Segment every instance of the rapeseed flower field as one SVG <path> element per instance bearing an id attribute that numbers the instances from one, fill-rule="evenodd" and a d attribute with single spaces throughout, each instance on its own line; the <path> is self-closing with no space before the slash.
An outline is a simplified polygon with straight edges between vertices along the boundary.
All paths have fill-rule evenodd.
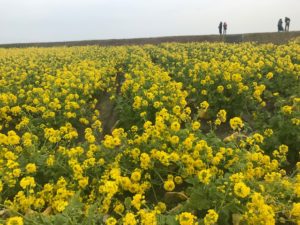
<path id="1" fill-rule="evenodd" d="M 14 225 L 33 224 L 92 224 L 159 225 L 225 224 L 243 225 L 300 224 L 300 162 L 299 158 L 300 142 L 300 45 L 296 43 L 282 45 L 246 43 L 238 44 L 212 43 L 166 43 L 158 45 L 108 47 L 97 46 L 9 49 L 0 49 L 0 224 Z"/>

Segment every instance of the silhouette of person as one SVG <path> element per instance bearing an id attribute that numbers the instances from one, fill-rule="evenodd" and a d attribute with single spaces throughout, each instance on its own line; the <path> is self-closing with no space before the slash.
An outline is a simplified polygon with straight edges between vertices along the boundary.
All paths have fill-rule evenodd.
<path id="1" fill-rule="evenodd" d="M 290 18 L 286 17 L 285 18 L 285 31 L 289 31 L 290 22 Z"/>
<path id="2" fill-rule="evenodd" d="M 219 31 L 219 34 L 222 35 L 222 29 L 223 25 L 222 27 L 222 22 L 220 22 L 218 27 Z"/>
<path id="3" fill-rule="evenodd" d="M 283 24 L 282 26 L 283 22 L 281 18 L 280 18 L 278 22 L 278 32 L 283 31 Z"/>
<path id="4" fill-rule="evenodd" d="M 223 24 L 223 34 L 225 35 L 227 31 L 227 23 L 225 21 Z"/>

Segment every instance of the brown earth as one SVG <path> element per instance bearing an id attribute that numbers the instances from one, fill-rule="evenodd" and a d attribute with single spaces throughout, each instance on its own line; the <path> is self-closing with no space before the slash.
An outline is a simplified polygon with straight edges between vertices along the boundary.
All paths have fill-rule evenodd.
<path id="1" fill-rule="evenodd" d="M 176 36 L 159 37 L 143 38 L 121 39 L 95 40 L 72 41 L 64 42 L 51 42 L 29 43 L 0 44 L 0 48 L 13 48 L 36 47 L 43 47 L 66 46 L 82 46 L 93 45 L 108 46 L 131 45 L 156 44 L 167 42 L 177 42 L 181 43 L 192 42 L 219 42 L 234 43 L 249 42 L 266 43 L 283 44 L 289 41 L 300 37 L 300 31 L 293 31 L 291 32 L 281 32 L 259 33 L 237 34 L 230 34 L 225 36 L 215 35 Z"/>

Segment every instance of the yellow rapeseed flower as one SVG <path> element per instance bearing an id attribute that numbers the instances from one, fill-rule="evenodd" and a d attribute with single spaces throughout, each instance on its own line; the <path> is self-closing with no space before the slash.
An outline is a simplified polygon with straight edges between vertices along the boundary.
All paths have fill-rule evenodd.
<path id="1" fill-rule="evenodd" d="M 25 224 L 23 222 L 23 218 L 19 216 L 14 216 L 16 217 L 10 217 L 8 220 L 7 218 L 6 225 L 21 225 Z"/>
<path id="2" fill-rule="evenodd" d="M 167 191 L 173 191 L 175 187 L 175 183 L 171 180 L 168 180 L 164 182 L 164 189 Z"/>
<path id="3" fill-rule="evenodd" d="M 207 225 L 213 225 L 217 223 L 219 217 L 218 213 L 214 210 L 213 209 L 209 209 L 207 213 L 204 218 L 204 224 Z"/>
<path id="4" fill-rule="evenodd" d="M 233 130 L 235 130 L 243 128 L 244 124 L 241 118 L 239 117 L 235 117 L 231 119 L 230 120 L 230 125 Z"/>
<path id="5" fill-rule="evenodd" d="M 239 182 L 235 184 L 234 187 L 234 193 L 239 197 L 243 198 L 247 197 L 250 193 L 250 188 L 247 186 L 242 182 Z"/>
<path id="6" fill-rule="evenodd" d="M 29 173 L 35 173 L 37 168 L 36 169 L 36 165 L 34 163 L 30 163 L 26 165 L 26 171 Z"/>
<path id="7" fill-rule="evenodd" d="M 177 216 L 176 217 L 176 218 L 179 222 L 180 225 L 194 225 L 196 224 L 195 221 L 197 218 L 196 216 L 188 212 L 183 212 Z"/>
<path id="8" fill-rule="evenodd" d="M 171 130 L 175 131 L 179 131 L 180 129 L 180 123 L 176 121 L 172 123 L 171 126 Z"/>

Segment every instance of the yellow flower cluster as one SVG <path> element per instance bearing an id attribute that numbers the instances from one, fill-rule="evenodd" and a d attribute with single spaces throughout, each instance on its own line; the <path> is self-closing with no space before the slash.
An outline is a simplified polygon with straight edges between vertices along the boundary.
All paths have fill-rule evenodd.
<path id="1" fill-rule="evenodd" d="M 237 117 L 233 117 L 235 118 L 230 119 L 230 125 L 233 130 L 238 130 L 236 129 L 241 130 L 239 129 L 243 128 L 244 124 L 241 118 Z"/>
<path id="2" fill-rule="evenodd" d="M 250 192 L 250 188 L 246 186 L 243 182 L 238 182 L 240 183 L 236 183 L 234 186 L 234 193 L 238 196 L 242 198 L 244 198 L 248 196 Z"/>
<path id="3" fill-rule="evenodd" d="M 180 225 L 194 225 L 199 223 L 195 223 L 196 216 L 195 216 L 192 214 L 188 212 L 185 212 L 181 213 L 181 214 L 177 216 L 177 220 L 178 220 Z"/>
<path id="4" fill-rule="evenodd" d="M 247 206 L 248 211 L 245 214 L 243 219 L 249 224 L 261 224 L 268 225 L 275 224 L 275 217 L 274 219 L 275 214 L 274 211 L 271 206 L 267 205 L 263 197 L 260 193 L 254 193 L 251 197 L 251 202 L 248 203 Z"/>
<path id="5" fill-rule="evenodd" d="M 78 224 L 88 218 L 87 223 L 160 225 L 158 224 L 200 224 L 211 225 L 223 222 L 229 224 L 234 217 L 242 224 L 275 224 L 284 221 L 299 223 L 300 217 L 299 199 L 300 195 L 299 155 L 300 109 L 299 85 L 300 67 L 300 46 L 295 43 L 281 45 L 244 43 L 237 45 L 218 43 L 165 43 L 160 45 L 105 47 L 100 46 L 15 49 L 0 49 L 0 203 L 4 213 L 0 215 L 0 223 L 23 225 L 27 220 L 35 224 L 54 219 L 57 225 L 63 217 L 75 219 Z"/>
<path id="6" fill-rule="evenodd" d="M 207 225 L 211 225 L 216 224 L 217 220 L 218 220 L 219 216 L 215 211 L 216 210 L 210 209 L 209 209 L 207 214 L 205 215 L 204 220 L 204 224 Z"/>
<path id="7" fill-rule="evenodd" d="M 19 216 L 14 216 L 16 217 L 11 217 L 7 220 L 6 224 L 9 225 L 21 225 L 25 224 L 23 222 L 23 218 Z"/>

